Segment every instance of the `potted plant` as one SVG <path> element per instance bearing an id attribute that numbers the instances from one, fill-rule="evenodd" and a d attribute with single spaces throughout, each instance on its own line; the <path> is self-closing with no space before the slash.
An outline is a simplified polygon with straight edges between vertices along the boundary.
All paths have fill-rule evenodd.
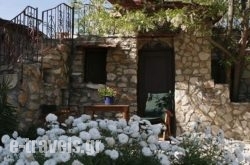
<path id="1" fill-rule="evenodd" d="M 98 95 L 103 98 L 104 98 L 104 103 L 108 105 L 111 104 L 113 104 L 114 100 L 115 95 L 116 97 L 117 92 L 114 88 L 107 86 L 103 86 L 105 87 L 100 87 L 98 90 Z"/>

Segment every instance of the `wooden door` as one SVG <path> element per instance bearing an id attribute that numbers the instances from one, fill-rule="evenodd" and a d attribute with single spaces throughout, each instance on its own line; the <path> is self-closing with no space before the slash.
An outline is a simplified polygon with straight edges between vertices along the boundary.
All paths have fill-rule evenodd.
<path id="1" fill-rule="evenodd" d="M 153 44 L 144 46 L 140 51 L 139 49 L 138 74 L 137 98 L 138 110 L 138 115 L 143 116 L 144 116 L 144 112 L 148 93 L 165 93 L 170 91 L 168 90 L 174 91 L 174 57 L 173 50 L 170 48 L 163 45 L 159 43 L 155 43 Z"/>

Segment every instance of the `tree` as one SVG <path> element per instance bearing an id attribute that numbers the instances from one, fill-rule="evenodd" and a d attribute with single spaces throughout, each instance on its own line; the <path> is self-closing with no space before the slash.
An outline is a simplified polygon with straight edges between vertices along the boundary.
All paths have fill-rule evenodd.
<path id="1" fill-rule="evenodd" d="M 239 101 L 239 94 L 240 80 L 244 69 L 246 65 L 249 60 L 249 54 L 248 50 L 249 44 L 248 42 L 249 38 L 249 28 L 250 0 L 228 0 L 228 8 L 227 12 L 215 28 L 219 28 L 224 30 L 218 32 L 218 31 L 214 33 L 213 40 L 211 40 L 214 46 L 215 46 L 224 52 L 226 63 L 230 65 L 229 70 L 231 77 L 228 78 L 228 82 L 231 86 L 231 101 Z"/>
<path id="2" fill-rule="evenodd" d="M 128 35 L 134 35 L 137 33 L 146 33 L 152 31 L 156 31 L 160 29 L 164 29 L 167 31 L 176 31 L 181 30 L 185 31 L 200 32 L 198 34 L 208 38 L 211 42 L 213 46 L 223 52 L 225 61 L 224 64 L 229 64 L 228 75 L 233 75 L 227 79 L 231 86 L 231 99 L 234 101 L 238 101 L 240 78 L 246 62 L 249 34 L 249 26 L 250 0 L 197 0 L 167 1 L 151 0 L 137 1 L 137 7 L 133 6 L 120 6 L 122 1 L 116 0 L 112 0 L 113 6 L 112 10 L 107 10 L 104 4 L 105 0 L 92 0 L 91 5 L 95 6 L 92 11 L 81 19 L 81 22 L 90 23 L 90 27 L 97 26 L 88 29 L 88 32 L 93 33 L 99 33 L 99 35 L 117 34 Z M 207 33 L 208 31 L 207 27 L 213 28 L 213 33 Z"/>

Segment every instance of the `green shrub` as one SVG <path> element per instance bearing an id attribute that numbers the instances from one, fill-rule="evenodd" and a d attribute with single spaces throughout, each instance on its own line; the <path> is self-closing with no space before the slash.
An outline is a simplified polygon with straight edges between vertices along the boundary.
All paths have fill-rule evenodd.
<path id="1" fill-rule="evenodd" d="M 5 134 L 10 134 L 17 129 L 17 120 L 16 111 L 15 107 L 7 102 L 7 95 L 10 89 L 10 86 L 8 81 L 4 79 L 2 80 L 4 81 L 0 82 L 0 126 L 1 124 L 0 131 L 0 137 Z"/>
<path id="2" fill-rule="evenodd" d="M 216 165 L 219 160 L 219 158 L 221 158 L 222 153 L 219 146 L 216 143 L 213 138 L 207 138 L 203 136 L 205 134 L 197 133 L 192 133 L 188 134 L 184 134 L 180 144 L 178 145 L 184 149 L 185 149 L 185 155 L 177 162 L 173 164 L 180 165 Z"/>

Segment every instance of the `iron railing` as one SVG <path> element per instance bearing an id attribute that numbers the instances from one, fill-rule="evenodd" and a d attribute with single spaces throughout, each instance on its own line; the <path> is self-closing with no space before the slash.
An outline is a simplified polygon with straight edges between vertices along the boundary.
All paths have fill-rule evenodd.
<path id="1" fill-rule="evenodd" d="M 23 62 L 25 63 L 30 62 L 37 62 L 38 60 L 38 55 L 39 45 L 42 38 L 42 34 L 39 30 L 39 27 L 42 21 L 42 20 L 38 19 L 38 8 L 34 8 L 30 6 L 27 6 L 22 12 L 11 20 L 11 21 L 16 28 L 15 32 L 13 36 L 13 41 L 17 44 L 12 48 L 19 51 L 15 52 L 20 54 L 19 55 L 19 59 Z"/>
<path id="2" fill-rule="evenodd" d="M 5 65 L 13 65 L 18 62 L 24 63 L 31 62 L 35 62 L 39 61 L 38 52 L 43 44 L 47 45 L 50 43 L 57 43 L 62 41 L 62 39 L 72 39 L 72 44 L 73 46 L 74 23 L 74 8 L 63 3 L 53 8 L 46 10 L 42 12 L 42 19 L 38 19 L 38 8 L 34 8 L 30 6 L 28 6 L 19 14 L 10 21 L 4 20 L 0 21 L 0 66 Z"/>
<path id="3" fill-rule="evenodd" d="M 80 8 L 75 10 L 77 27 L 77 34 L 80 35 L 86 35 L 90 34 L 89 30 L 87 30 L 91 27 L 90 26 L 89 22 L 85 19 L 88 14 L 94 9 L 94 6 L 93 6 L 89 4 L 82 4 L 84 5 Z"/>
<path id="4" fill-rule="evenodd" d="M 1 21 L 0 30 L 0 65 L 10 65 L 8 66 L 14 65 L 18 62 L 31 62 L 38 61 L 38 57 L 37 55 L 38 49 L 38 45 L 39 35 L 42 33 L 39 33 L 39 27 L 38 27 L 41 22 L 41 20 L 37 19 L 38 10 L 32 7 L 28 6 L 23 10 L 23 11 L 10 21 L 4 20 Z"/>
<path id="5" fill-rule="evenodd" d="M 89 15 L 97 11 L 98 9 L 94 6 L 90 4 L 84 4 L 79 7 L 75 9 L 75 11 L 76 19 L 75 19 L 77 27 L 77 35 L 97 35 L 97 36 L 101 34 L 103 32 L 100 32 L 98 26 L 100 26 L 101 22 L 98 22 L 98 20 L 90 20 Z M 110 34 L 114 34 L 114 25 L 110 25 L 110 29 L 109 30 Z M 105 9 L 108 13 L 109 12 L 113 9 L 110 7 L 105 7 Z"/>
<path id="6" fill-rule="evenodd" d="M 51 42 L 50 43 L 54 43 L 55 40 L 57 40 L 61 43 L 62 39 L 73 39 L 74 31 L 74 8 L 64 3 L 61 4 L 51 9 L 46 10 L 42 12 L 42 22 L 43 20 L 42 32 L 44 33 L 45 37 L 45 39 L 50 41 Z M 49 43 L 49 42 L 45 42 L 45 43 Z"/>

